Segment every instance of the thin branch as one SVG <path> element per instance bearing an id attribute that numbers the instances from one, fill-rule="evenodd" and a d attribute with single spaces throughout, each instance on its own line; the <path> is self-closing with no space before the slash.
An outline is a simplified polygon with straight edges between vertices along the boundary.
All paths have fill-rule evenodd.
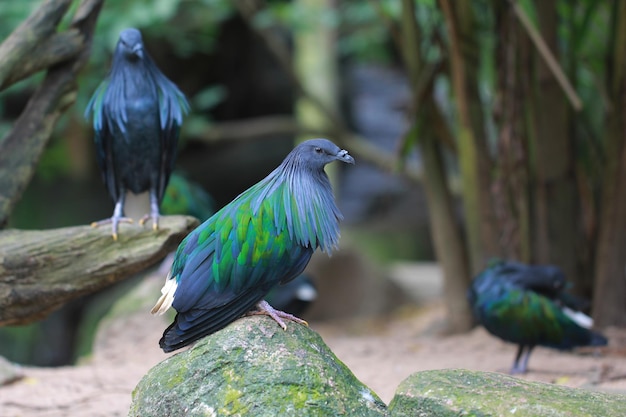
<path id="1" fill-rule="evenodd" d="M 313 131 L 300 124 L 291 116 L 275 115 L 277 116 L 268 116 L 209 124 L 206 130 L 191 133 L 191 139 L 207 143 L 216 143 L 222 141 L 243 141 L 252 140 L 261 137 L 283 135 L 295 135 L 303 133 L 319 134 L 319 131 Z"/>
<path id="2" fill-rule="evenodd" d="M 575 111 L 580 112 L 583 107 L 582 101 L 577 94 L 575 90 L 550 49 L 540 34 L 536 29 L 522 8 L 521 8 L 516 0 L 509 0 L 510 3 L 516 15 L 524 27 L 535 47 L 558 82 Z"/>
<path id="3" fill-rule="evenodd" d="M 395 44 L 398 48 L 398 50 L 402 50 L 402 43 L 401 34 L 394 22 L 390 17 L 385 11 L 380 1 L 381 0 L 369 0 L 369 2 L 376 11 L 378 15 L 385 25 L 391 36 Z"/>
<path id="4" fill-rule="evenodd" d="M 41 40 L 41 43 L 35 46 L 27 56 L 24 56 L 19 65 L 7 69 L 2 67 L 4 77 L 0 82 L 0 91 L 38 72 L 77 56 L 83 48 L 83 38 L 79 32 L 75 29 L 71 29 L 66 31 Z"/>
<path id="5" fill-rule="evenodd" d="M 456 103 L 458 107 L 461 124 L 462 129 L 470 130 L 471 126 L 469 113 L 465 72 L 465 63 L 461 53 L 459 42 L 459 35 L 452 8 L 448 0 L 439 0 L 440 7 L 443 13 L 445 22 L 446 22 L 449 34 L 449 43 L 451 67 L 451 74 L 452 82 L 456 96 L 457 96 Z"/>
<path id="6" fill-rule="evenodd" d="M 55 33 L 57 26 L 71 4 L 73 0 L 48 0 L 43 3 L 21 24 L 4 40 L 0 46 L 0 85 L 4 85 L 7 78 L 9 78 L 9 74 L 13 73 L 41 42 L 47 39 Z"/>

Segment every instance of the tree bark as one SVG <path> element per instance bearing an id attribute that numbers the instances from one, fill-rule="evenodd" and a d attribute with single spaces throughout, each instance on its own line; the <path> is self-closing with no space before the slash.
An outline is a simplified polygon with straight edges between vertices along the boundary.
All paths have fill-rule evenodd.
<path id="1" fill-rule="evenodd" d="M 5 76 L 0 83 L 0 90 L 27 78 L 36 73 L 57 64 L 77 56 L 83 48 L 83 36 L 75 29 L 70 29 L 62 33 L 55 34 L 47 38 L 41 39 L 41 43 L 35 46 L 30 52 L 28 56 L 24 57 L 18 66 L 12 68 L 10 72 L 4 74 Z"/>
<path id="2" fill-rule="evenodd" d="M 532 124 L 532 119 L 526 122 L 524 112 L 528 105 L 525 101 L 525 96 L 529 83 L 526 73 L 523 69 L 528 65 L 529 46 L 507 3 L 494 0 L 495 30 L 499 40 L 495 52 L 495 61 L 500 63 L 500 68 L 497 74 L 497 83 L 495 96 L 499 98 L 494 107 L 494 118 L 498 127 L 498 136 L 497 145 L 498 155 L 492 192 L 499 233 L 499 243 L 503 256 L 523 262 L 531 262 L 530 227 L 529 168 L 527 146 L 528 126 Z"/>
<path id="3" fill-rule="evenodd" d="M 491 174 L 492 164 L 487 147 L 482 106 L 478 90 L 478 70 L 480 53 L 476 37 L 472 2 L 450 2 L 450 0 L 439 0 L 447 25 L 449 41 L 451 72 L 451 79 L 455 95 L 459 126 L 458 153 L 461 169 L 463 185 L 462 191 L 470 270 L 473 275 L 480 271 L 490 257 L 500 255 L 493 204 L 491 198 Z"/>
<path id="4" fill-rule="evenodd" d="M 468 262 L 463 240 L 455 218 L 452 199 L 448 187 L 440 146 L 433 133 L 430 121 L 434 118 L 434 114 L 437 110 L 432 89 L 435 74 L 432 75 L 427 88 L 420 90 L 420 76 L 423 69 L 420 47 L 420 35 L 415 16 L 414 4 L 412 0 L 403 0 L 402 23 L 402 51 L 413 92 L 413 127 L 419 136 L 417 142 L 424 166 L 424 182 L 432 228 L 432 233 L 437 259 L 441 263 L 444 275 L 444 298 L 447 311 L 448 331 L 453 333 L 468 331 L 474 323 L 466 296 L 466 292 L 470 282 Z"/>
<path id="5" fill-rule="evenodd" d="M 5 86 L 5 80 L 11 78 L 11 74 L 22 70 L 25 61 L 31 59 L 33 50 L 50 38 L 56 31 L 57 26 L 73 0 L 46 0 L 19 26 L 4 40 L 0 46 L 0 85 Z"/>
<path id="6" fill-rule="evenodd" d="M 467 300 L 466 295 L 470 280 L 468 263 L 459 225 L 456 221 L 453 206 L 453 201 L 447 186 L 446 176 L 439 143 L 431 132 L 425 128 L 420 130 L 419 148 L 424 166 L 424 185 L 427 197 L 429 216 L 431 220 L 431 232 L 437 257 L 442 266 L 444 277 L 444 299 L 447 311 L 448 331 L 453 333 L 464 332 L 470 329 L 473 325 L 472 315 Z M 428 114 L 432 114 L 434 102 L 427 104 L 431 109 L 423 109 L 421 126 L 424 127 L 425 123 L 429 119 Z"/>
<path id="7" fill-rule="evenodd" d="M 614 48 L 609 53 L 613 60 L 609 69 L 611 73 L 609 89 L 612 101 L 612 110 L 609 114 L 607 122 L 608 145 L 606 155 L 606 165 L 604 173 L 601 206 L 600 227 L 597 245 L 593 304 L 594 306 L 593 315 L 596 325 L 601 326 L 615 325 L 620 326 L 626 325 L 626 175 L 626 2 L 615 1 Z"/>
<path id="8" fill-rule="evenodd" d="M 570 114 L 567 99 L 554 75 L 538 54 L 535 53 L 536 77 L 533 89 L 533 118 L 536 128 L 534 135 L 529 136 L 534 141 L 530 149 L 534 149 L 536 162 L 536 186 L 535 190 L 537 210 L 546 216 L 537 216 L 535 236 L 541 239 L 535 247 L 541 249 L 534 252 L 534 259 L 541 263 L 553 263 L 562 268 L 569 280 L 574 283 L 574 291 L 582 294 L 589 293 L 591 281 L 579 278 L 577 261 L 581 233 L 580 222 L 580 207 L 575 178 L 573 145 L 570 139 Z M 558 17 L 556 0 L 541 0 L 535 2 L 539 23 L 540 34 L 555 56 L 558 47 L 557 38 Z"/>
<path id="9" fill-rule="evenodd" d="M 196 218 L 182 216 L 165 216 L 161 218 L 159 230 L 155 232 L 151 229 L 135 226 L 122 227 L 119 240 L 113 242 L 109 227 L 93 228 L 89 226 L 80 226 L 38 231 L 8 230 L 0 231 L 0 325 L 25 324 L 40 319 L 74 298 L 97 291 L 124 279 L 154 264 L 171 252 L 198 223 Z"/>
<path id="10" fill-rule="evenodd" d="M 56 123 L 65 110 L 75 101 L 77 76 L 89 57 L 91 41 L 97 18 L 103 0 L 85 0 L 79 5 L 68 33 L 77 32 L 81 40 L 81 52 L 71 59 L 50 68 L 43 82 L 31 98 L 10 132 L 0 142 L 0 228 L 5 226 L 9 215 L 32 177 L 37 163 Z M 49 0 L 27 19 L 0 47 L 0 56 L 6 57 L 7 61 L 0 66 L 0 84 L 13 77 L 13 73 L 19 69 L 21 60 L 39 44 L 45 44 L 71 2 L 66 0 Z M 27 71 L 39 67 L 39 63 Z M 72 34 L 71 39 L 76 39 Z"/>

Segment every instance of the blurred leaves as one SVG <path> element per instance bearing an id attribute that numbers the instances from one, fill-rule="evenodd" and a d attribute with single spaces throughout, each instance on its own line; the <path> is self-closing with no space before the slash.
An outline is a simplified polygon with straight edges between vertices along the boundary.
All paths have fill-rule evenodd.
<path id="1" fill-rule="evenodd" d="M 120 31 L 129 26 L 140 28 L 147 40 L 148 48 L 162 48 L 153 54 L 168 57 L 174 55 L 182 60 L 211 53 L 215 48 L 222 24 L 236 13 L 232 0 L 107 0 L 100 15 L 89 64 L 79 78 L 80 88 L 74 111 L 81 115 L 91 94 L 108 71 L 112 52 Z M 581 160 L 585 169 L 596 172 L 601 159 L 605 114 L 610 105 L 605 91 L 606 45 L 611 18 L 611 8 L 608 3 L 586 0 L 569 1 L 561 0 L 556 2 L 559 14 L 559 51 L 555 51 L 588 109 L 575 121 L 581 128 L 576 130 L 578 151 L 584 156 Z M 318 21 L 330 28 L 338 29 L 338 52 L 344 60 L 386 63 L 398 61 L 398 47 L 393 38 L 401 16 L 401 2 L 394 0 L 345 0 L 317 15 Z M 493 95 L 499 63 L 494 61 L 494 50 L 499 40 L 494 30 L 493 3 L 489 0 L 471 0 L 475 12 L 479 47 L 480 94 L 485 109 L 488 141 L 492 145 L 496 140 L 492 111 L 498 98 Z M 448 37 L 437 0 L 415 0 L 415 15 L 421 31 L 420 46 L 425 62 L 446 64 Z M 264 27 L 278 28 L 284 35 L 307 30 L 311 21 L 306 3 L 268 0 L 255 15 L 254 24 Z M 185 131 L 201 131 L 207 128 L 206 113 L 226 98 L 227 91 L 221 86 L 206 86 L 189 98 L 193 105 Z M 40 4 L 41 0 L 3 1 L 0 17 L 0 36 L 5 37 L 16 27 Z M 456 116 L 447 74 L 443 71 L 436 80 L 435 94 L 452 131 L 456 131 Z M 6 115 L 6 95 L 25 95 L 37 84 L 37 77 L 32 77 L 0 94 L 0 114 Z M 534 24 L 538 25 L 535 3 L 531 0 L 517 0 Z M 7 128 L 11 120 L 0 119 L 0 133 Z M 42 170 L 51 175 L 65 171 L 48 167 Z M 69 19 L 80 1 L 76 0 L 65 21 Z M 55 150 L 50 158 L 56 160 L 61 151 Z"/>
<path id="2" fill-rule="evenodd" d="M 71 168 L 68 162 L 69 158 L 69 151 L 67 147 L 67 141 L 63 140 L 60 138 L 56 138 L 51 141 L 42 156 L 37 167 L 36 175 L 44 181 L 51 181 L 59 177 L 71 173 Z"/>

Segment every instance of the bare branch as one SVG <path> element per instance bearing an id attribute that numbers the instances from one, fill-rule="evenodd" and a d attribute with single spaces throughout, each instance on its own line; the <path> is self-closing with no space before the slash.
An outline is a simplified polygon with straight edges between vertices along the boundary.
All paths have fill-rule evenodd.
<path id="1" fill-rule="evenodd" d="M 221 122 L 212 124 L 204 131 L 193 134 L 192 139 L 208 143 L 216 143 L 224 140 L 235 141 L 241 141 L 250 140 L 265 136 L 286 135 L 293 135 L 301 133 L 317 133 L 303 127 L 291 116 L 276 115 L 239 120 L 235 121 Z"/>
<path id="2" fill-rule="evenodd" d="M 567 97 L 575 111 L 581 111 L 583 106 L 582 102 L 557 60 L 540 34 L 533 25 L 524 11 L 519 5 L 516 0 L 509 0 L 516 15 L 525 29 L 540 55 L 544 60 L 547 66 L 551 71 Z"/>
<path id="3" fill-rule="evenodd" d="M 5 82 L 9 75 L 14 72 L 39 44 L 54 34 L 58 24 L 72 2 L 72 0 L 47 0 L 36 10 L 18 27 L 9 36 L 0 46 L 0 85 L 5 85 Z"/>
<path id="4" fill-rule="evenodd" d="M 27 78 L 36 73 L 45 69 L 74 57 L 83 49 L 83 38 L 79 32 L 75 29 L 71 29 L 64 32 L 56 34 L 42 41 L 31 50 L 31 52 L 20 61 L 20 65 L 11 68 L 9 72 L 2 72 L 5 76 L 0 82 L 0 91 L 17 82 Z M 7 69 L 3 66 L 0 71 Z"/>
<path id="5" fill-rule="evenodd" d="M 97 291 L 124 279 L 154 264 L 171 252 L 198 223 L 196 218 L 183 216 L 163 216 L 158 231 L 134 225 L 123 227 L 118 241 L 113 241 L 108 227 L 93 228 L 89 226 L 80 226 L 38 231 L 6 230 L 0 232 L 0 325 L 24 324 L 40 319 L 74 298 Z"/>

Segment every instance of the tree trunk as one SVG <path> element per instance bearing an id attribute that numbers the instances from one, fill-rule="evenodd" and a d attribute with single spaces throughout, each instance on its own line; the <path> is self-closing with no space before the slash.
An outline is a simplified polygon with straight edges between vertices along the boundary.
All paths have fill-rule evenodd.
<path id="1" fill-rule="evenodd" d="M 614 50 L 608 52 L 613 61 L 608 69 L 613 72 L 609 78 L 609 90 L 612 101 L 612 110 L 609 114 L 607 122 L 608 127 L 607 132 L 608 138 L 601 204 L 600 228 L 597 244 L 593 312 L 596 325 L 601 326 L 615 325 L 620 326 L 626 325 L 626 177 L 626 2 L 616 1 L 614 24 Z"/>
<path id="2" fill-rule="evenodd" d="M 494 1 L 495 29 L 499 39 L 495 51 L 495 61 L 500 63 L 495 96 L 499 98 L 494 107 L 494 118 L 498 127 L 497 151 L 498 155 L 494 185 L 492 189 L 495 209 L 500 233 L 499 240 L 502 252 L 507 257 L 523 262 L 530 262 L 530 203 L 528 185 L 529 177 L 528 154 L 526 140 L 529 133 L 527 126 L 532 124 L 532 120 L 527 124 L 524 116 L 525 106 L 525 92 L 528 88 L 529 81 L 524 70 L 527 66 L 529 53 L 529 45 L 506 2 Z"/>
<path id="3" fill-rule="evenodd" d="M 459 134 L 458 145 L 463 187 L 462 191 L 470 269 L 471 273 L 475 274 L 482 269 L 489 258 L 501 254 L 498 245 L 498 239 L 491 195 L 491 176 L 492 162 L 487 148 L 483 109 L 478 89 L 478 72 L 480 53 L 476 36 L 473 9 L 471 2 L 452 2 L 448 0 L 439 0 L 447 25 L 450 44 L 451 77 L 454 90 L 459 122 Z"/>
<path id="4" fill-rule="evenodd" d="M 420 135 L 418 148 L 424 164 L 424 185 L 426 193 L 432 234 L 436 256 L 442 266 L 444 277 L 444 299 L 447 311 L 448 327 L 449 332 L 463 332 L 469 330 L 473 324 L 472 315 L 467 300 L 466 295 L 470 280 L 468 263 L 459 225 L 457 224 L 453 207 L 453 201 L 447 185 L 445 169 L 442 158 L 439 144 L 432 132 L 426 126 L 435 106 L 434 102 L 429 102 L 422 111 Z"/>
<path id="5" fill-rule="evenodd" d="M 574 283 L 574 291 L 582 294 L 589 293 L 591 281 L 580 279 L 577 266 L 579 241 L 581 235 L 579 198 L 575 178 L 573 145 L 570 139 L 570 113 L 565 95 L 554 75 L 538 54 L 534 54 L 536 66 L 536 79 L 533 88 L 533 100 L 532 111 L 536 129 L 530 137 L 533 141 L 531 148 L 535 152 L 536 188 L 536 210 L 546 216 L 537 216 L 535 236 L 538 240 L 533 258 L 540 263 L 553 263 L 562 268 L 569 280 Z M 557 38 L 558 20 L 556 0 L 539 0 L 535 2 L 541 35 L 552 52 L 556 55 L 558 46 Z"/>
<path id="6" fill-rule="evenodd" d="M 433 74 L 427 88 L 420 92 L 420 77 L 424 68 L 420 48 L 420 34 L 415 17 L 414 2 L 410 0 L 403 0 L 402 25 L 402 51 L 407 71 L 413 91 L 413 112 L 412 116 L 414 132 L 419 135 L 417 142 L 424 166 L 424 186 L 426 191 L 433 239 L 437 258 L 442 266 L 444 277 L 444 299 L 447 311 L 448 332 L 463 332 L 469 330 L 473 324 L 472 316 L 466 296 L 466 292 L 470 282 L 468 263 L 464 243 L 454 213 L 453 203 L 448 186 L 440 147 L 435 137 L 431 121 L 435 119 L 436 106 L 433 95 L 432 86 L 434 82 Z"/>

